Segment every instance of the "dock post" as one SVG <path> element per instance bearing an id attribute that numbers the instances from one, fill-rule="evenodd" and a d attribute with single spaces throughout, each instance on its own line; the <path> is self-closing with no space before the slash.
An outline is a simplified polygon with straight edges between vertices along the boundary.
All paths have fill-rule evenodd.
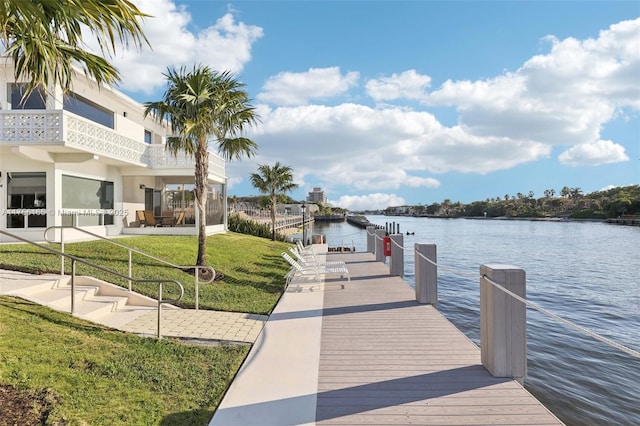
<path id="1" fill-rule="evenodd" d="M 490 283 L 488 279 L 522 298 L 526 298 L 526 275 L 524 270 L 511 265 L 492 265 L 480 265 L 480 316 L 481 338 L 481 358 L 483 366 L 495 377 L 513 377 L 522 383 L 526 374 L 527 367 L 526 338 L 526 305 L 522 303 Z"/>
<path id="2" fill-rule="evenodd" d="M 390 235 L 391 243 L 391 254 L 389 262 L 390 275 L 403 277 L 404 273 L 404 258 L 403 235 L 401 234 L 394 234 Z"/>
<path id="3" fill-rule="evenodd" d="M 371 225 L 366 227 L 366 251 L 370 253 L 375 253 L 375 226 Z"/>
<path id="4" fill-rule="evenodd" d="M 386 234 L 385 229 L 375 229 L 375 257 L 376 261 L 381 262 L 385 262 L 385 257 L 383 249 L 383 238 Z"/>
<path id="5" fill-rule="evenodd" d="M 437 252 L 435 244 L 425 244 L 415 243 L 415 282 L 416 302 L 423 304 L 430 304 L 436 306 L 438 301 L 437 268 Z"/>

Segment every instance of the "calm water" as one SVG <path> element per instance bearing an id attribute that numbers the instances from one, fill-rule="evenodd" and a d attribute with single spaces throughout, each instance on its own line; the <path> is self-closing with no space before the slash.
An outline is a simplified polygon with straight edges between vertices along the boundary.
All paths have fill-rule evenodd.
<path id="1" fill-rule="evenodd" d="M 439 287 L 439 310 L 479 346 L 479 280 L 463 276 L 470 273 L 479 275 L 479 265 L 486 263 L 507 263 L 523 268 L 527 275 L 527 293 L 529 300 L 570 321 L 640 352 L 640 228 L 595 223 L 439 219 L 381 216 L 367 216 L 370 222 L 382 225 L 395 222 L 403 233 L 405 252 L 405 281 L 414 286 L 414 242 L 437 244 L 437 262 L 443 267 L 438 271 Z M 640 360 L 571 329 L 530 308 L 527 313 L 528 367 L 527 388 L 564 422 L 569 425 L 640 425 Z M 329 246 L 355 246 L 357 251 L 366 251 L 366 231 L 345 223 L 318 224 L 312 232 L 326 235 Z"/>

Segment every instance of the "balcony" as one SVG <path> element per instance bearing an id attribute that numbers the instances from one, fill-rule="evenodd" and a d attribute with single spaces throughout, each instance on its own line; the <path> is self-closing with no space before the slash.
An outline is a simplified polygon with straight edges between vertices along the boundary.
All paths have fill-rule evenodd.
<path id="1" fill-rule="evenodd" d="M 128 166 L 136 166 L 159 169 L 192 168 L 195 164 L 194 159 L 182 153 L 175 156 L 165 150 L 164 145 L 146 143 L 63 110 L 11 110 L 0 112 L 0 146 L 18 146 L 39 148 L 56 147 L 71 148 L 66 152 L 79 151 L 109 158 Z M 215 153 L 209 152 L 209 173 L 221 177 L 225 176 L 225 161 Z M 141 140 L 143 136 L 143 128 L 139 125 Z"/>

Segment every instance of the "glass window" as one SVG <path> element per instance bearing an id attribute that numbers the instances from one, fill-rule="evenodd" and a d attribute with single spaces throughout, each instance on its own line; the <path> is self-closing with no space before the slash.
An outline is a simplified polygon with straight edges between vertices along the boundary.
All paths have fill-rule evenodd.
<path id="1" fill-rule="evenodd" d="M 223 188 L 223 184 L 212 184 L 208 187 L 209 191 L 205 208 L 206 216 L 206 225 L 213 225 L 222 224 L 224 221 L 224 211 Z"/>
<path id="2" fill-rule="evenodd" d="M 90 179 L 72 176 L 62 175 L 62 207 L 65 209 L 81 209 L 75 214 L 78 216 L 76 226 L 112 225 L 114 222 L 114 218 L 112 214 L 105 214 L 93 210 L 112 210 L 114 207 L 114 186 L 113 182 Z M 63 222 L 70 220 L 63 218 Z"/>
<path id="3" fill-rule="evenodd" d="M 68 111 L 105 126 L 114 129 L 114 114 L 113 112 L 94 103 L 80 96 L 73 93 L 71 93 L 65 97 L 63 103 L 63 108 Z"/>
<path id="4" fill-rule="evenodd" d="M 8 209 L 19 209 L 25 211 L 13 213 L 7 215 L 7 228 L 24 228 L 26 223 L 26 227 L 46 227 L 46 172 L 9 172 L 7 176 L 7 203 Z M 25 224 L 25 214 L 28 219 Z"/>
<path id="5" fill-rule="evenodd" d="M 144 133 L 144 142 L 149 144 L 152 143 L 152 134 L 149 130 L 145 130 Z"/>
<path id="6" fill-rule="evenodd" d="M 11 104 L 11 108 L 16 110 L 23 109 L 46 109 L 46 95 L 42 90 L 38 89 L 34 90 L 24 101 L 22 98 L 27 85 L 23 84 L 11 83 L 9 86 L 9 97 Z"/>

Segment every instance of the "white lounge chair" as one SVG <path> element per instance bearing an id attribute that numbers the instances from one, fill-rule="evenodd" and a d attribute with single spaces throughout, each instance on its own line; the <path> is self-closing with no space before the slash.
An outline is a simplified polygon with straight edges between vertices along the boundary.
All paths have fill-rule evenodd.
<path id="1" fill-rule="evenodd" d="M 295 275 L 309 276 L 313 275 L 318 282 L 320 278 L 320 274 L 329 275 L 340 275 L 342 279 L 345 275 L 350 283 L 350 277 L 348 269 L 344 266 L 323 266 L 319 265 L 303 266 L 285 252 L 281 252 L 281 256 L 292 266 L 292 271 L 286 275 L 287 279 L 287 285 Z"/>
<path id="2" fill-rule="evenodd" d="M 296 248 L 290 247 L 289 250 L 295 257 L 299 263 L 303 266 L 311 266 L 315 265 L 320 266 L 326 266 L 331 267 L 335 266 L 342 267 L 346 267 L 346 263 L 343 261 L 336 261 L 320 262 L 315 258 L 315 253 L 305 256 L 300 253 Z"/>

